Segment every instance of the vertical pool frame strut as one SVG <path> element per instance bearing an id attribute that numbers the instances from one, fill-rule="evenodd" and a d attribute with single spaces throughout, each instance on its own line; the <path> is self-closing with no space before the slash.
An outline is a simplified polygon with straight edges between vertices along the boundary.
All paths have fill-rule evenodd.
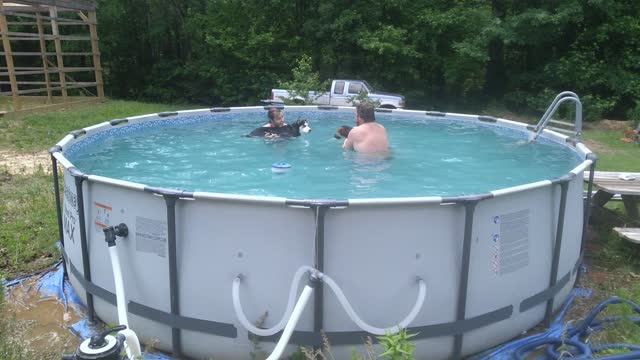
<path id="1" fill-rule="evenodd" d="M 90 261 L 87 240 L 83 188 L 83 182 L 88 179 L 88 175 L 78 170 L 74 167 L 69 167 L 67 170 L 74 179 L 75 180 L 77 201 L 77 208 L 79 216 L 79 226 L 83 267 L 83 275 L 85 282 L 92 283 Z M 96 322 L 95 309 L 93 299 L 93 295 L 86 288 L 85 291 L 90 322 Z"/>
<path id="2" fill-rule="evenodd" d="M 584 219 L 582 237 L 581 242 L 580 255 L 581 263 L 583 257 L 586 240 L 586 235 L 591 213 L 591 207 L 593 186 L 593 182 L 594 178 L 597 159 L 596 155 L 592 153 L 587 155 L 587 159 L 592 160 L 589 170 L 589 178 L 587 188 L 587 194 L 586 201 L 584 207 Z"/>
<path id="3" fill-rule="evenodd" d="M 55 199 L 58 230 L 59 241 L 61 245 L 61 251 L 64 255 L 65 250 L 64 245 L 64 240 L 63 225 L 61 204 L 60 197 L 58 170 L 57 161 L 54 155 L 54 153 L 62 151 L 62 146 L 57 145 L 49 149 L 50 154 L 52 163 L 52 172 L 53 178 Z M 62 256 L 63 276 L 64 278 L 68 278 L 67 269 L 66 267 L 65 256 Z"/>
<path id="4" fill-rule="evenodd" d="M 315 269 L 323 273 L 324 271 L 324 231 L 325 215 L 329 208 L 328 206 L 316 206 L 312 208 L 316 217 L 316 227 L 314 245 L 315 249 L 314 254 L 314 265 Z M 324 324 L 323 320 L 324 316 L 324 296 L 323 292 L 324 287 L 322 282 L 317 282 L 314 294 L 314 332 L 319 333 L 323 328 Z"/>
<path id="5" fill-rule="evenodd" d="M 287 206 L 309 208 L 313 211 L 315 218 L 314 255 L 314 268 L 323 273 L 324 271 L 324 255 L 325 245 L 324 238 L 325 216 L 328 210 L 332 208 L 345 208 L 349 206 L 349 200 L 325 199 L 310 200 L 304 199 L 288 199 L 284 202 Z M 314 333 L 320 334 L 324 326 L 324 287 L 321 281 L 316 286 L 314 294 L 313 317 L 313 325 Z M 322 346 L 321 338 L 315 346 Z"/>
<path id="6" fill-rule="evenodd" d="M 549 288 L 554 288 L 557 282 L 560 255 L 564 229 L 564 223 L 569 182 L 575 177 L 575 174 L 570 173 L 552 181 L 552 184 L 559 184 L 561 191 L 557 225 L 552 258 L 552 265 L 549 282 Z M 544 319 L 544 323 L 547 328 L 551 325 L 554 301 L 556 295 L 554 294 L 547 300 Z"/>
<path id="7" fill-rule="evenodd" d="M 167 239 L 168 253 L 170 304 L 170 313 L 173 318 L 180 315 L 180 306 L 178 274 L 177 255 L 176 207 L 177 201 L 181 198 L 193 198 L 193 193 L 180 190 L 156 187 L 145 187 L 143 190 L 163 197 L 166 203 L 167 225 Z M 171 329 L 172 355 L 176 358 L 182 358 L 181 329 L 175 326 L 175 321 L 172 320 Z"/>
<path id="8" fill-rule="evenodd" d="M 464 204 L 465 210 L 465 222 L 463 246 L 460 278 L 456 316 L 456 320 L 459 321 L 464 320 L 466 316 L 466 304 L 468 289 L 468 284 L 470 264 L 472 234 L 473 226 L 473 219 L 477 202 L 478 201 L 471 201 Z M 454 349 L 453 358 L 457 359 L 461 357 L 462 346 L 463 342 L 463 334 L 456 334 L 454 338 Z"/>
<path id="9" fill-rule="evenodd" d="M 460 271 L 460 277 L 456 315 L 456 321 L 462 321 L 466 320 L 466 306 L 468 291 L 468 287 L 473 229 L 473 224 L 475 209 L 478 203 L 483 200 L 494 197 L 491 193 L 457 197 L 442 197 L 442 204 L 451 203 L 456 203 L 464 206 L 465 212 L 465 221 L 463 243 Z M 461 359 L 464 332 L 457 332 L 454 336 L 452 359 Z"/>

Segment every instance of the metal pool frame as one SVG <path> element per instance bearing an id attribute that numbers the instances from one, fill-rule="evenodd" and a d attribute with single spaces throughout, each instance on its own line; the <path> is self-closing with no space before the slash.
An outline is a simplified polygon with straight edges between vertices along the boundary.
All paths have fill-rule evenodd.
<path id="1" fill-rule="evenodd" d="M 202 351 L 192 351 L 194 340 L 185 346 L 183 339 L 194 337 L 193 332 L 235 341 L 240 337 L 237 322 L 186 315 L 183 307 L 185 279 L 179 275 L 181 267 L 179 252 L 183 243 L 192 240 L 182 237 L 185 229 L 178 231 L 182 217 L 176 215 L 195 201 L 212 201 L 223 205 L 232 204 L 247 208 L 260 207 L 287 208 L 305 212 L 314 239 L 308 264 L 322 272 L 326 271 L 328 230 L 336 233 L 327 223 L 327 217 L 343 209 L 366 211 L 384 208 L 445 209 L 460 222 L 460 229 L 452 228 L 449 235 L 461 243 L 452 254 L 457 267 L 454 272 L 457 282 L 451 291 L 456 294 L 450 321 L 419 324 L 409 327 L 409 331 L 416 334 L 414 341 L 438 338 L 446 338 L 445 350 L 435 350 L 433 357 L 461 358 L 465 354 L 481 350 L 497 343 L 488 343 L 477 330 L 526 314 L 527 319 L 508 335 L 499 335 L 499 343 L 529 328 L 534 318 L 549 324 L 554 310 L 560 306 L 576 278 L 584 249 L 585 229 L 589 215 L 589 206 L 584 206 L 582 184 L 584 170 L 590 171 L 586 204 L 590 204 L 592 180 L 597 157 L 578 140 L 547 129 L 539 129 L 520 123 L 495 117 L 426 111 L 375 109 L 382 116 L 389 113 L 415 117 L 478 122 L 536 134 L 571 148 L 583 157 L 583 163 L 559 178 L 473 195 L 441 197 L 367 199 L 292 199 L 195 192 L 148 186 L 84 173 L 66 159 L 62 152 L 78 140 L 109 129 L 148 121 L 174 119 L 185 116 L 233 112 L 237 113 L 263 111 L 272 106 L 259 107 L 218 108 L 160 113 L 113 120 L 71 132 L 49 150 L 51 155 L 59 234 L 65 269 L 74 287 L 86 303 L 91 320 L 98 316 L 112 320 L 116 297 L 109 282 L 93 265 L 101 248 L 100 238 L 88 229 L 93 213 L 90 198 L 97 188 L 106 187 L 163 199 L 166 228 L 166 270 L 168 286 L 166 295 L 168 306 L 161 308 L 129 297 L 127 304 L 128 313 L 137 318 L 139 326 L 144 329 L 154 326 L 170 329 L 169 342 L 158 347 L 173 351 L 174 356 L 202 356 Z M 523 294 L 508 304 L 483 312 L 471 311 L 470 288 L 474 286 L 470 279 L 477 273 L 474 253 L 478 248 L 479 234 L 486 225 L 478 224 L 478 207 L 497 199 L 519 196 L 526 193 L 549 194 L 549 220 L 544 231 L 552 235 L 543 238 L 549 240 L 549 269 L 544 271 L 547 285 L 531 294 Z M 325 334 L 333 346 L 361 344 L 367 333 L 360 330 L 330 330 L 338 327 L 330 312 L 334 311 L 321 284 L 314 294 L 312 310 L 306 317 L 307 329 L 295 331 L 291 339 L 292 344 L 322 346 L 321 330 L 327 329 L 327 321 L 332 322 Z M 286 106 L 286 112 L 319 111 L 353 111 L 353 108 L 329 106 Z M 249 336 L 267 344 L 277 342 L 279 334 L 261 338 L 248 332 Z M 60 164 L 64 169 L 65 192 L 60 189 L 57 169 Z M 66 213 L 77 217 L 73 227 L 66 225 Z M 234 350 L 224 350 L 221 355 L 234 357 Z M 483 338 L 466 347 L 466 341 L 478 337 Z M 583 212 L 578 217 L 569 215 L 568 211 Z M 482 217 L 488 214 L 491 210 L 481 210 Z M 244 347 L 249 342 L 247 338 L 240 341 Z M 129 222 L 136 221 L 130 215 L 126 215 Z M 532 309 L 541 315 L 531 316 Z"/>

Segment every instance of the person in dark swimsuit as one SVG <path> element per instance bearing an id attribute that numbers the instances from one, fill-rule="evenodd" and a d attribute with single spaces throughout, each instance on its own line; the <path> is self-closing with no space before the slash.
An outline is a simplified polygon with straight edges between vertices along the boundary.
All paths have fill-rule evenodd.
<path id="1" fill-rule="evenodd" d="M 268 119 L 268 123 L 252 131 L 248 136 L 251 137 L 258 137 L 277 138 L 283 135 L 285 136 L 289 132 L 284 121 L 284 115 L 280 108 L 272 108 L 267 112 Z"/>

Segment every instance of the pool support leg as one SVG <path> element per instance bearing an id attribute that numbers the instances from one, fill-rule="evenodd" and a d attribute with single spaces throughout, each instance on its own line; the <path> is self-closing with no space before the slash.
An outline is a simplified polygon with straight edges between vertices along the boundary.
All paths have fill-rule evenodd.
<path id="1" fill-rule="evenodd" d="M 466 314 L 466 306 L 468 286 L 470 263 L 471 248 L 473 224 L 473 219 L 476 205 L 480 200 L 470 200 L 463 203 L 465 210 L 465 221 L 463 247 L 461 262 L 461 269 L 458 296 L 457 313 L 457 321 L 461 321 L 465 320 Z M 451 359 L 461 359 L 463 340 L 463 333 L 459 333 L 454 336 L 453 354 Z"/>
<path id="2" fill-rule="evenodd" d="M 589 172 L 589 179 L 587 187 L 587 196 L 585 201 L 584 210 L 584 215 L 582 235 L 580 253 L 580 264 L 583 260 L 586 242 L 588 225 L 590 220 L 591 211 L 592 203 L 592 197 L 593 183 L 595 172 L 597 158 L 595 154 L 589 154 L 586 159 L 591 159 L 592 161 Z"/>
<path id="3" fill-rule="evenodd" d="M 179 299 L 178 288 L 177 265 L 176 223 L 175 216 L 175 205 L 179 197 L 179 196 L 171 194 L 163 194 L 167 208 L 168 253 L 169 271 L 170 299 L 170 309 L 172 315 L 179 315 Z M 179 328 L 172 326 L 171 332 L 172 334 L 172 352 L 174 357 L 179 358 L 182 356 L 181 338 L 181 332 Z"/>
<path id="4" fill-rule="evenodd" d="M 317 206 L 312 208 L 316 216 L 316 228 L 314 244 L 315 245 L 314 258 L 314 268 L 320 272 L 324 272 L 324 231 L 325 215 L 329 207 L 327 206 Z M 323 292 L 323 286 L 322 282 L 317 282 L 314 297 L 314 332 L 320 333 L 323 328 L 324 307 L 323 306 L 324 299 Z"/>
<path id="5" fill-rule="evenodd" d="M 79 219 L 79 226 L 83 267 L 83 275 L 86 282 L 91 283 L 92 282 L 90 260 L 88 250 L 86 228 L 84 203 L 83 188 L 83 182 L 87 179 L 87 175 L 81 172 L 74 167 L 70 167 L 67 171 L 74 177 L 76 188 L 77 203 Z M 89 314 L 89 321 L 92 323 L 96 321 L 95 309 L 93 299 L 93 295 L 85 289 L 85 293 L 87 302 L 87 306 Z"/>
<path id="6" fill-rule="evenodd" d="M 56 209 L 57 220 L 58 226 L 58 234 L 62 252 L 65 252 L 64 243 L 63 224 L 60 197 L 59 181 L 58 172 L 57 161 L 53 154 L 57 152 L 61 151 L 61 147 L 57 145 L 48 150 L 51 155 L 52 169 Z M 65 256 L 62 256 L 63 276 L 64 278 L 68 278 L 67 270 L 66 267 Z"/>
<path id="7" fill-rule="evenodd" d="M 556 234 L 553 252 L 551 274 L 550 272 L 549 288 L 556 286 L 557 279 L 560 256 L 562 242 L 567 195 L 570 178 L 563 177 L 558 180 L 560 185 L 561 193 Z M 553 306 L 555 295 L 547 300 L 545 312 L 544 323 L 547 328 L 551 326 L 553 309 Z"/>

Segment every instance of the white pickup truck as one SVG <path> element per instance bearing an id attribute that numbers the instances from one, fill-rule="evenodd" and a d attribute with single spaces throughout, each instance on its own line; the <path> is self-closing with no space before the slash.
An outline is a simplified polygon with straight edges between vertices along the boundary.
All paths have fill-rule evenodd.
<path id="1" fill-rule="evenodd" d="M 364 80 L 333 80 L 329 92 L 323 92 L 319 94 L 314 92 L 310 92 L 310 97 L 315 99 L 312 104 L 323 105 L 348 106 L 353 105 L 348 101 L 352 98 L 359 95 L 361 91 L 365 92 L 370 99 L 380 101 L 380 107 L 393 109 L 398 108 L 402 108 L 406 105 L 404 96 L 396 94 L 374 91 L 372 87 Z M 282 103 L 291 97 L 288 90 L 278 89 L 271 89 L 271 98 L 266 102 L 277 103 Z"/>

